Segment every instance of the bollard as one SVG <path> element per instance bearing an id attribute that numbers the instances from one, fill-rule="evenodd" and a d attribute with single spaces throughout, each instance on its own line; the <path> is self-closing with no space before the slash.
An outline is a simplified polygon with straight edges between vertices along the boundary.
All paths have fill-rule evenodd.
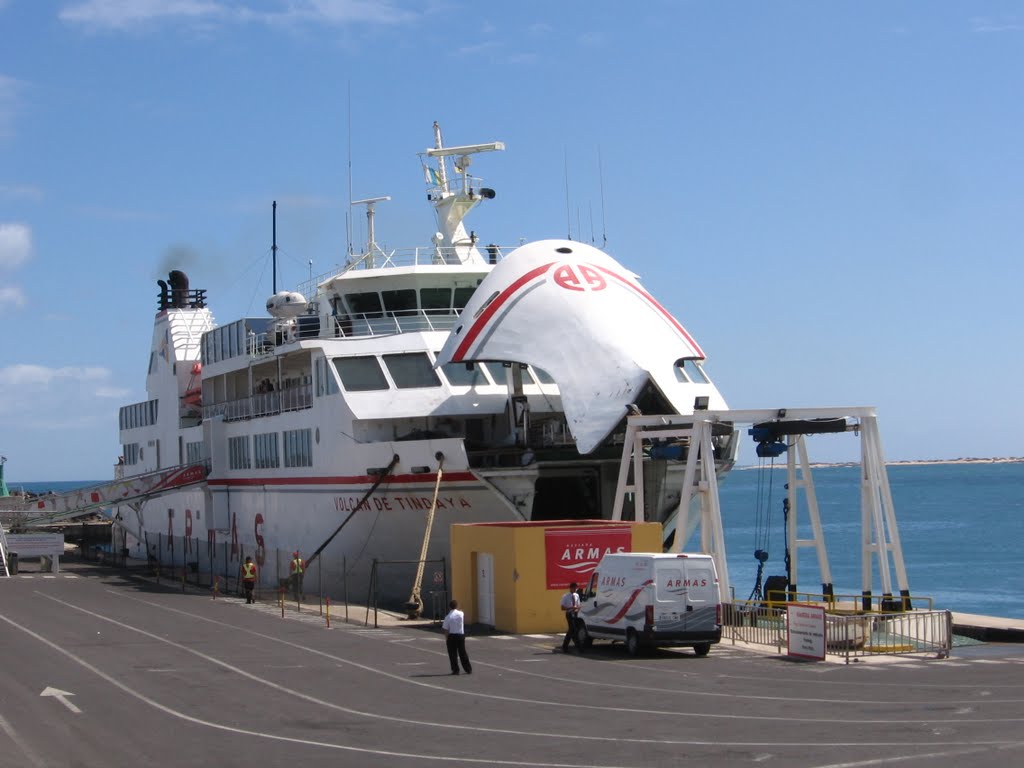
<path id="1" fill-rule="evenodd" d="M 326 624 L 327 628 L 330 628 L 330 599 L 328 596 L 326 599 Z"/>
<path id="2" fill-rule="evenodd" d="M 216 575 L 214 579 L 213 595 L 212 599 L 216 600 L 217 595 L 219 591 L 219 575 Z"/>
<path id="3" fill-rule="evenodd" d="M 281 611 L 281 617 L 284 618 L 285 614 L 285 591 L 282 586 L 279 590 L 279 600 Z"/>

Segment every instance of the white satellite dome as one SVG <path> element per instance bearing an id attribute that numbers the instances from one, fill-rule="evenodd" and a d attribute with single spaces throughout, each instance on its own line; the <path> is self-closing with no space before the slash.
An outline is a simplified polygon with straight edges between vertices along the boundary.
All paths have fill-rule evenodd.
<path id="1" fill-rule="evenodd" d="M 296 318 L 306 310 L 307 302 L 304 296 L 300 293 L 292 291 L 279 291 L 267 300 L 266 307 L 269 314 L 278 319 Z"/>

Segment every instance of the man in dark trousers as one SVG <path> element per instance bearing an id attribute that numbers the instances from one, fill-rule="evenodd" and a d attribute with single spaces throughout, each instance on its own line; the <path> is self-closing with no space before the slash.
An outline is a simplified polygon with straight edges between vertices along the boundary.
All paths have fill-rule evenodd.
<path id="1" fill-rule="evenodd" d="M 463 670 L 468 674 L 472 674 L 472 667 L 465 646 L 465 638 L 464 615 L 462 611 L 458 609 L 458 603 L 453 599 L 450 603 L 450 610 L 443 621 L 442 626 L 446 639 L 446 645 L 451 667 L 451 675 L 460 675 L 458 663 L 460 660 Z"/>
<path id="2" fill-rule="evenodd" d="M 294 599 L 298 601 L 302 600 L 304 592 L 303 587 L 305 565 L 304 561 L 300 555 L 299 551 L 295 551 L 290 566 L 290 573 Z"/>
<path id="3" fill-rule="evenodd" d="M 569 586 L 569 591 L 562 596 L 560 603 L 561 608 L 565 614 L 567 625 L 567 631 L 562 644 L 562 652 L 567 654 L 570 641 L 574 644 L 578 652 L 583 653 L 583 649 L 579 642 L 576 629 L 577 617 L 580 607 L 580 599 L 577 589 L 577 582 L 572 582 Z"/>
<path id="4" fill-rule="evenodd" d="M 242 566 L 242 578 L 247 605 L 255 602 L 253 594 L 257 576 L 257 568 L 251 557 L 247 556 Z"/>

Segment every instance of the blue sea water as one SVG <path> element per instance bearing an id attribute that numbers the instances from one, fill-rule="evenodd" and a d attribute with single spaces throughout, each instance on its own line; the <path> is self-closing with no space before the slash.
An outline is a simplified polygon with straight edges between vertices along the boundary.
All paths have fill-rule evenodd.
<path id="1" fill-rule="evenodd" d="M 962 464 L 890 465 L 887 470 L 911 595 L 933 598 L 936 609 L 1024 619 L 1024 463 L 972 463 Z M 768 549 L 764 575 L 785 574 L 785 540 L 782 503 L 785 493 L 785 470 L 744 469 L 731 471 L 719 489 L 730 577 L 737 598 L 746 600 L 754 586 L 757 570 L 756 549 Z M 812 470 L 835 593 L 858 595 L 861 590 L 861 527 L 859 467 L 820 467 Z M 799 551 L 798 590 L 820 592 L 821 579 L 814 548 Z M 812 537 L 801 493 L 800 539 Z M 883 592 L 876 567 L 873 576 L 873 594 Z M 765 529 L 768 533 L 768 546 L 763 546 Z M 771 505 L 767 502 L 770 475 Z M 899 590 L 892 570 L 894 592 Z M 770 509 L 770 526 L 765 524 Z"/>
<path id="2" fill-rule="evenodd" d="M 887 467 L 911 595 L 933 598 L 935 607 L 969 613 L 1024 619 L 1024 463 L 891 465 Z M 730 473 L 721 485 L 720 494 L 730 578 L 737 598 L 746 599 L 755 585 L 757 566 L 753 551 L 765 548 L 769 553 L 763 575 L 784 574 L 785 539 L 782 506 L 785 470 L 738 469 Z M 836 594 L 861 594 L 861 527 L 859 467 L 816 467 L 812 472 Z M 814 548 L 800 549 L 798 590 L 818 593 L 821 581 Z M 12 490 L 22 489 L 36 493 L 66 491 L 96 483 L 86 482 L 8 483 Z M 800 539 L 811 536 L 802 497 Z M 883 592 L 876 568 L 873 578 L 874 594 Z M 896 575 L 893 571 L 893 588 L 897 590 Z"/>

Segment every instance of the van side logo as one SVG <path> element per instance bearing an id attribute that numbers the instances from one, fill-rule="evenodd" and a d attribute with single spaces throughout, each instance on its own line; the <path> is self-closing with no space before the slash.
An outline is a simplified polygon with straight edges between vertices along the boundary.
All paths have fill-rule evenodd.
<path id="1" fill-rule="evenodd" d="M 666 588 L 705 587 L 708 585 L 707 578 L 695 579 L 671 579 L 670 577 L 665 585 Z"/>
<path id="2" fill-rule="evenodd" d="M 553 279 L 556 284 L 565 289 L 575 291 L 598 291 L 603 290 L 607 287 L 607 283 L 602 275 L 593 267 L 583 264 L 563 264 L 553 269 Z"/>

